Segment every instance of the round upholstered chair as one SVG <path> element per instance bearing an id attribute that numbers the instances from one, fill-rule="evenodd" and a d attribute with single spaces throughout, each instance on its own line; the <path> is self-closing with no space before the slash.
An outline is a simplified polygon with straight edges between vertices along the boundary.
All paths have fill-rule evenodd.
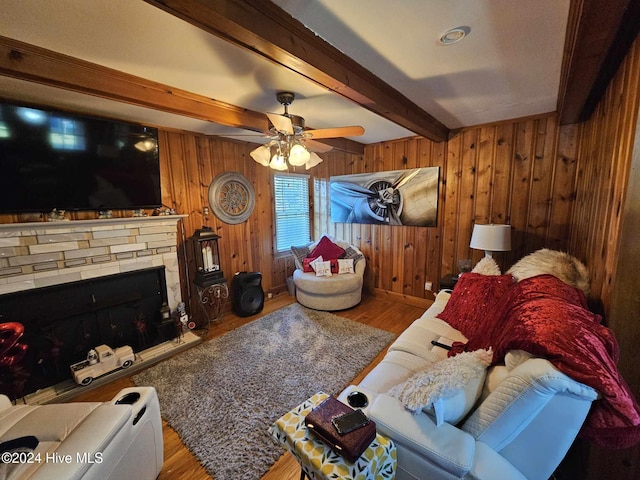
<path id="1" fill-rule="evenodd" d="M 363 283 L 363 278 L 366 265 L 366 261 L 359 248 L 342 241 L 333 241 L 347 251 L 351 258 L 354 258 L 353 273 L 342 273 L 329 276 L 318 276 L 315 271 L 304 272 L 302 268 L 296 268 L 293 275 L 293 279 L 296 289 L 296 298 L 299 303 L 306 307 L 318 310 L 331 311 L 347 309 L 356 305 L 361 302 Z M 316 244 L 312 244 L 309 249 L 312 250 Z"/>

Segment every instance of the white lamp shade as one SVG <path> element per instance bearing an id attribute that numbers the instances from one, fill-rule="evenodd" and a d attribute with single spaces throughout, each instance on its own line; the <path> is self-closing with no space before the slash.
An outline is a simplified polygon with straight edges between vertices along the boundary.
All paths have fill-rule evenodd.
<path id="1" fill-rule="evenodd" d="M 272 158 L 270 164 L 269 162 L 269 167 L 273 169 L 281 171 L 289 169 L 288 168 L 288 167 L 285 157 L 281 155 L 275 154 Z"/>
<path id="2" fill-rule="evenodd" d="M 289 156 L 288 160 L 290 165 L 297 166 L 301 166 L 307 163 L 310 159 L 310 152 L 303 146 L 299 144 L 294 144 L 290 150 Z"/>
<path id="3" fill-rule="evenodd" d="M 493 224 L 481 225 L 475 224 L 470 243 L 470 247 L 474 249 L 484 250 L 489 257 L 491 252 L 496 251 L 507 251 L 511 250 L 511 229 L 510 225 L 503 225 Z"/>
<path id="4" fill-rule="evenodd" d="M 305 167 L 306 170 L 310 170 L 309 169 L 314 167 L 321 163 L 323 160 L 322 158 L 318 156 L 315 152 L 310 152 L 310 159 L 306 162 Z"/>
<path id="5" fill-rule="evenodd" d="M 258 163 L 264 166 L 269 166 L 271 154 L 269 146 L 263 145 L 250 152 L 250 156 Z"/>

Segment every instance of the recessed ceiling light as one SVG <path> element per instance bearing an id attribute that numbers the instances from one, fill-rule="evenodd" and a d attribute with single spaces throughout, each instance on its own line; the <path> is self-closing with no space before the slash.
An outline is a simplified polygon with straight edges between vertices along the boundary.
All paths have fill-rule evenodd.
<path id="1" fill-rule="evenodd" d="M 451 29 L 447 31 L 440 37 L 439 42 L 444 45 L 451 45 L 457 43 L 470 33 L 470 27 L 466 26 L 459 26 Z"/>

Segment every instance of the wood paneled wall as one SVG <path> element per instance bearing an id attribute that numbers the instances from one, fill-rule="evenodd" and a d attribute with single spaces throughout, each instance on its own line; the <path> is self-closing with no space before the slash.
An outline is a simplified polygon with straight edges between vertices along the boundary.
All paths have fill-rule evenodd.
<path id="1" fill-rule="evenodd" d="M 576 184 L 577 199 L 571 222 L 569 246 L 577 254 L 586 259 L 592 273 L 592 297 L 601 300 L 604 313 L 609 311 L 616 264 L 620 255 L 618 234 L 621 228 L 622 210 L 625 201 L 635 134 L 640 98 L 640 42 L 636 41 L 591 119 L 582 125 L 579 141 L 578 163 L 579 171 Z"/>
<path id="2" fill-rule="evenodd" d="M 574 201 L 576 126 L 558 128 L 556 115 L 550 114 L 516 121 L 464 129 L 448 142 L 437 143 L 417 137 L 366 146 L 364 156 L 337 151 L 322 155 L 326 160 L 311 171 L 312 181 L 315 238 L 327 233 L 354 243 L 363 251 L 368 260 L 364 286 L 369 291 L 393 295 L 404 301 L 434 298 L 424 287 L 426 280 L 436 289 L 439 278 L 457 271 L 457 259 L 471 258 L 475 264 L 484 254 L 468 247 L 474 223 L 510 223 L 513 227 L 513 251 L 495 255 L 504 271 L 521 256 L 543 246 L 565 249 L 570 213 Z M 271 170 L 255 163 L 248 155 L 255 145 L 189 133 L 160 130 L 160 143 L 163 204 L 189 216 L 183 220 L 179 253 L 181 259 L 183 299 L 191 298 L 191 311 L 198 316 L 197 295 L 192 285 L 193 265 L 187 239 L 201 226 L 210 226 L 223 238 L 219 241 L 222 268 L 229 280 L 237 271 L 260 271 L 263 276 L 263 288 L 268 292 L 282 291 L 294 268 L 291 256 L 273 255 L 274 230 Z M 417 168 L 440 167 L 438 223 L 436 227 L 401 227 L 337 224 L 329 221 L 328 180 L 334 175 Z M 206 217 L 203 212 L 208 203 L 208 187 L 217 174 L 229 171 L 241 172 L 253 183 L 256 193 L 256 208 L 247 222 L 235 226 L 221 222 L 211 211 Z"/>
<path id="3" fill-rule="evenodd" d="M 640 133 L 637 126 L 640 101 L 640 39 L 637 39 L 590 120 L 581 125 L 578 141 L 576 188 L 576 200 L 570 223 L 568 248 L 585 260 L 592 276 L 591 300 L 599 303 L 606 323 L 615 333 L 619 344 L 620 356 L 618 367 L 636 397 L 640 401 L 640 351 L 637 346 L 640 341 L 640 265 L 638 243 L 638 229 L 640 225 L 640 207 L 638 203 L 640 182 Z M 640 444 L 630 449 L 611 451 L 586 446 L 575 462 L 576 465 L 588 465 L 583 478 L 590 480 L 606 478 L 640 478 Z"/>
<path id="4" fill-rule="evenodd" d="M 314 222 L 316 239 L 324 232 L 351 242 L 362 250 L 368 261 L 365 277 L 365 287 L 369 290 L 379 290 L 402 296 L 409 302 L 412 297 L 425 298 L 424 282 L 428 280 L 435 284 L 439 278 L 440 264 L 440 229 L 421 227 L 393 227 L 389 226 L 331 223 L 328 207 L 328 183 L 330 176 L 436 166 L 444 169 L 446 161 L 446 143 L 433 143 L 425 139 L 414 138 L 406 140 L 367 146 L 363 157 L 336 153 L 313 171 L 316 196 L 314 204 Z M 442 218 L 442 209 L 438 215 Z M 442 205 L 442 188 L 440 193 Z"/>
<path id="5" fill-rule="evenodd" d="M 463 129 L 447 143 L 435 143 L 419 137 L 366 146 L 364 157 L 340 157 L 336 155 L 313 170 L 316 185 L 315 220 L 316 236 L 324 231 L 355 243 L 369 259 L 365 283 L 369 289 L 389 292 L 405 297 L 429 298 L 432 294 L 424 290 L 425 281 L 432 281 L 435 287 L 442 276 L 457 271 L 457 259 L 472 258 L 474 265 L 485 253 L 468 248 L 474 223 L 510 223 L 513 228 L 513 251 L 494 255 L 504 270 L 524 255 L 543 247 L 566 249 L 570 214 L 575 197 L 573 188 L 576 172 L 575 152 L 578 128 L 574 126 L 559 127 L 554 114 L 507 123 Z M 348 225 L 331 223 L 326 208 L 326 185 L 331 175 L 440 166 L 440 197 L 437 227 L 395 227 L 372 225 Z"/>
<path id="6" fill-rule="evenodd" d="M 165 206 L 175 208 L 178 213 L 189 215 L 184 219 L 179 253 L 181 260 L 183 298 L 191 298 L 191 312 L 200 321 L 202 313 L 198 306 L 199 299 L 192 281 L 194 271 L 193 258 L 189 238 L 202 226 L 209 226 L 222 237 L 219 241 L 221 267 L 229 283 L 237 271 L 257 271 L 263 274 L 263 289 L 274 292 L 274 286 L 284 286 L 288 270 L 293 270 L 293 262 L 289 258 L 275 259 L 273 253 L 273 207 L 271 171 L 255 163 L 248 155 L 255 145 L 191 134 L 161 131 L 159 140 L 161 147 L 160 151 L 163 200 Z M 208 191 L 210 184 L 215 177 L 223 172 L 239 172 L 252 182 L 255 192 L 255 205 L 253 213 L 246 222 L 233 225 L 225 223 L 217 218 L 209 206 Z M 205 206 L 210 212 L 205 216 Z"/>

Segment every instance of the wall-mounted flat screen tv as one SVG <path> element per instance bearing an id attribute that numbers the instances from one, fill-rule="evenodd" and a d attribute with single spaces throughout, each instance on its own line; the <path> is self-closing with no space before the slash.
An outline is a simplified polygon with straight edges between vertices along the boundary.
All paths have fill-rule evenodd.
<path id="1" fill-rule="evenodd" d="M 49 212 L 53 210 L 99 210 L 156 208 L 161 206 L 160 178 L 157 129 L 140 125 L 86 116 L 39 107 L 24 106 L 8 102 L 0 102 L 0 213 Z"/>

